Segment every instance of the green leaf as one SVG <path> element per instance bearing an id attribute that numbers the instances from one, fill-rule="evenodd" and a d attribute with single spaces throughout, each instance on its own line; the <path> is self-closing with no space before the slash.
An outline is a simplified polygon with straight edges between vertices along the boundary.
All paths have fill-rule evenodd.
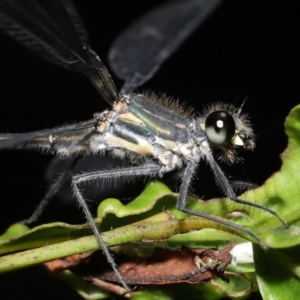
<path id="1" fill-rule="evenodd" d="M 299 256 L 300 246 L 282 250 L 271 251 L 267 254 L 258 247 L 255 247 L 255 258 L 256 274 L 259 287 L 262 296 L 264 300 L 275 300 L 298 299 L 300 292 L 299 275 Z"/>
<path id="2" fill-rule="evenodd" d="M 286 131 L 289 138 L 288 146 L 282 156 L 283 164 L 281 170 L 272 176 L 261 188 L 254 191 L 255 199 L 266 199 L 263 204 L 271 206 L 292 226 L 288 229 L 270 227 L 274 224 L 274 220 L 263 218 L 258 222 L 256 226 L 262 228 L 262 237 L 267 245 L 271 248 L 278 248 L 265 252 L 258 247 L 254 247 L 254 255 L 257 279 L 262 296 L 266 300 L 272 299 L 273 300 L 298 299 L 300 291 L 300 286 L 299 282 L 300 276 L 300 263 L 299 259 L 300 245 L 300 204 L 298 200 L 300 193 L 299 164 L 300 160 L 300 105 L 292 110 L 285 123 Z"/>
<path id="3" fill-rule="evenodd" d="M 294 246 L 300 244 L 300 201 L 298 201 L 300 193 L 300 179 L 299 175 L 300 157 L 300 105 L 292 110 L 285 123 L 286 131 L 289 139 L 288 146 L 282 155 L 283 164 L 280 170 L 274 174 L 266 181 L 262 187 L 245 193 L 247 200 L 259 203 L 275 211 L 291 226 L 288 230 L 280 223 L 278 219 L 266 213 L 256 213 L 253 217 L 254 222 L 252 229 L 259 233 L 265 244 L 271 248 L 285 248 Z"/>

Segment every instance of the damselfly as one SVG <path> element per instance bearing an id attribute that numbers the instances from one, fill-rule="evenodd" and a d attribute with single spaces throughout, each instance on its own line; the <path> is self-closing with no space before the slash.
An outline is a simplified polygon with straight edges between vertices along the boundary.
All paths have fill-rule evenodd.
<path id="1" fill-rule="evenodd" d="M 134 94 L 135 90 L 151 77 L 163 62 L 192 32 L 213 10 L 220 1 L 204 1 L 196 0 L 173 2 L 156 10 L 143 18 L 122 34 L 115 42 L 110 52 L 109 59 L 112 69 L 125 82 L 119 94 L 104 65 L 90 47 L 79 17 L 71 2 L 66 0 L 46 3 L 39 1 L 0 1 L 1 21 L 0 26 L 4 31 L 29 48 L 54 63 L 84 73 L 94 85 L 104 99 L 113 106 L 112 110 L 96 113 L 93 119 L 75 124 L 24 134 L 1 134 L 0 148 L 13 148 L 40 149 L 56 153 L 62 156 L 70 156 L 96 154 L 108 154 L 130 160 L 132 167 L 101 172 L 96 172 L 73 176 L 72 185 L 77 199 L 82 207 L 98 241 L 124 287 L 130 289 L 122 277 L 105 245 L 86 204 L 78 188 L 78 184 L 86 181 L 123 176 L 132 177 L 144 175 L 152 177 L 160 177 L 171 171 L 178 170 L 182 172 L 182 183 L 178 199 L 177 207 L 184 212 L 212 220 L 248 234 L 261 243 L 259 239 L 248 230 L 237 225 L 215 217 L 185 208 L 187 192 L 195 171 L 202 160 L 206 160 L 214 173 L 217 182 L 225 194 L 234 201 L 256 207 L 275 215 L 285 224 L 276 213 L 266 207 L 237 198 L 221 169 L 215 161 L 214 157 L 231 162 L 238 160 L 236 149 L 240 147 L 251 150 L 255 147 L 253 133 L 247 117 L 241 113 L 242 107 L 235 108 L 230 105 L 218 104 L 206 110 L 202 116 L 195 115 L 189 110 L 165 98 L 161 99 L 153 94 Z"/>

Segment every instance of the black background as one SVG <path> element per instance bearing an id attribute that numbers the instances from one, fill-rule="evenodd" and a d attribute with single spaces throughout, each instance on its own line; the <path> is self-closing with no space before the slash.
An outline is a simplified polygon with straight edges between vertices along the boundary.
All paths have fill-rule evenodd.
<path id="1" fill-rule="evenodd" d="M 250 1 L 230 0 L 225 2 L 184 44 L 141 89 L 150 89 L 164 92 L 186 102 L 201 112 L 203 105 L 218 101 L 240 104 L 245 97 L 249 96 L 244 109 L 251 117 L 258 139 L 258 145 L 254 153 L 246 154 L 244 163 L 225 169 L 226 173 L 234 178 L 243 179 L 260 184 L 280 167 L 279 156 L 286 144 L 282 122 L 290 110 L 300 99 L 299 76 L 299 28 L 296 1 Z M 94 112 L 101 112 L 107 105 L 82 75 L 59 68 L 41 59 L 1 33 L 0 40 L 0 132 L 25 132 L 54 127 L 69 122 L 86 120 L 92 117 Z M 51 155 L 44 156 L 39 153 L 2 151 L 0 157 L 0 230 L 4 230 L 8 225 L 28 217 L 48 187 L 44 179 L 44 170 L 51 159 Z M 87 29 L 92 47 L 107 65 L 107 53 L 114 38 L 133 20 L 162 1 L 142 1 L 138 4 L 134 1 L 90 1 L 76 1 L 76 5 Z M 0 298 L 10 299 L 25 296 L 35 299 L 65 299 L 81 299 L 61 283 L 57 283 L 38 268 L 4 275 L 0 277 Z M 44 215 L 44 222 L 54 221 L 81 222 L 83 217 L 77 208 L 55 201 Z M 117 86 L 121 87 L 121 82 L 112 75 Z M 195 186 L 200 185 L 202 172 Z"/>

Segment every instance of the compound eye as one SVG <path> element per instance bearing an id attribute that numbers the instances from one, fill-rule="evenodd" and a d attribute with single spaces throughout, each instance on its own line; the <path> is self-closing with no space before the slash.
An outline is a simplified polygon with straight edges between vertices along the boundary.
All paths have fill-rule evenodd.
<path id="1" fill-rule="evenodd" d="M 235 134 L 235 123 L 233 118 L 228 112 L 224 111 L 217 111 L 210 113 L 207 117 L 205 123 L 205 128 L 206 134 L 209 140 L 213 143 L 217 145 L 226 145 L 230 143 Z"/>

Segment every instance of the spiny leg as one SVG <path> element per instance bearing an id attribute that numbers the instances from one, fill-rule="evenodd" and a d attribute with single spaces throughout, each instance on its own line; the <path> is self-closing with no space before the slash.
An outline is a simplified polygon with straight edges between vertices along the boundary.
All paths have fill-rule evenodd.
<path id="1" fill-rule="evenodd" d="M 259 187 L 259 185 L 251 182 L 250 181 L 238 180 L 229 180 L 228 178 L 228 181 L 231 187 L 235 193 L 241 193 L 249 190 L 254 189 Z"/>
<path id="2" fill-rule="evenodd" d="M 233 201 L 237 203 L 243 204 L 257 208 L 265 211 L 271 214 L 280 220 L 281 223 L 287 228 L 289 228 L 289 225 L 274 211 L 260 204 L 254 203 L 246 200 L 240 199 L 237 198 L 235 193 L 234 192 L 227 179 L 223 172 L 215 161 L 212 155 L 207 153 L 206 158 L 222 190 L 224 191 L 225 195 Z"/>
<path id="3" fill-rule="evenodd" d="M 23 224 L 29 225 L 35 222 L 36 222 L 47 206 L 56 194 L 64 184 L 71 176 L 72 172 L 77 164 L 78 162 L 81 158 L 79 155 L 78 157 L 74 158 L 71 164 L 66 171 L 64 171 L 54 183 L 51 187 L 50 189 L 45 195 L 30 217 L 22 221 Z"/>
<path id="4" fill-rule="evenodd" d="M 229 222 L 225 220 L 200 212 L 189 209 L 186 208 L 186 199 L 188 191 L 189 186 L 194 174 L 197 167 L 197 163 L 193 162 L 189 162 L 186 168 L 184 173 L 180 190 L 177 202 L 177 207 L 180 211 L 203 218 L 207 219 L 233 229 L 234 231 L 239 232 L 243 232 L 248 235 L 252 237 L 264 250 L 267 250 L 266 246 L 263 243 L 254 233 L 247 229 L 234 223 Z"/>
<path id="5" fill-rule="evenodd" d="M 110 179 L 118 177 L 125 177 L 148 176 L 153 177 L 158 175 L 161 168 L 159 165 L 153 164 L 144 164 L 144 165 L 126 168 L 123 168 L 90 173 L 77 175 L 72 177 L 72 187 L 79 204 L 83 210 L 87 220 L 90 225 L 95 236 L 107 259 L 108 262 L 112 267 L 119 281 L 123 286 L 126 290 L 131 291 L 124 278 L 120 273 L 112 255 L 109 251 L 106 245 L 96 224 L 95 223 L 87 204 L 82 195 L 77 185 L 84 182 L 93 180 Z"/>

